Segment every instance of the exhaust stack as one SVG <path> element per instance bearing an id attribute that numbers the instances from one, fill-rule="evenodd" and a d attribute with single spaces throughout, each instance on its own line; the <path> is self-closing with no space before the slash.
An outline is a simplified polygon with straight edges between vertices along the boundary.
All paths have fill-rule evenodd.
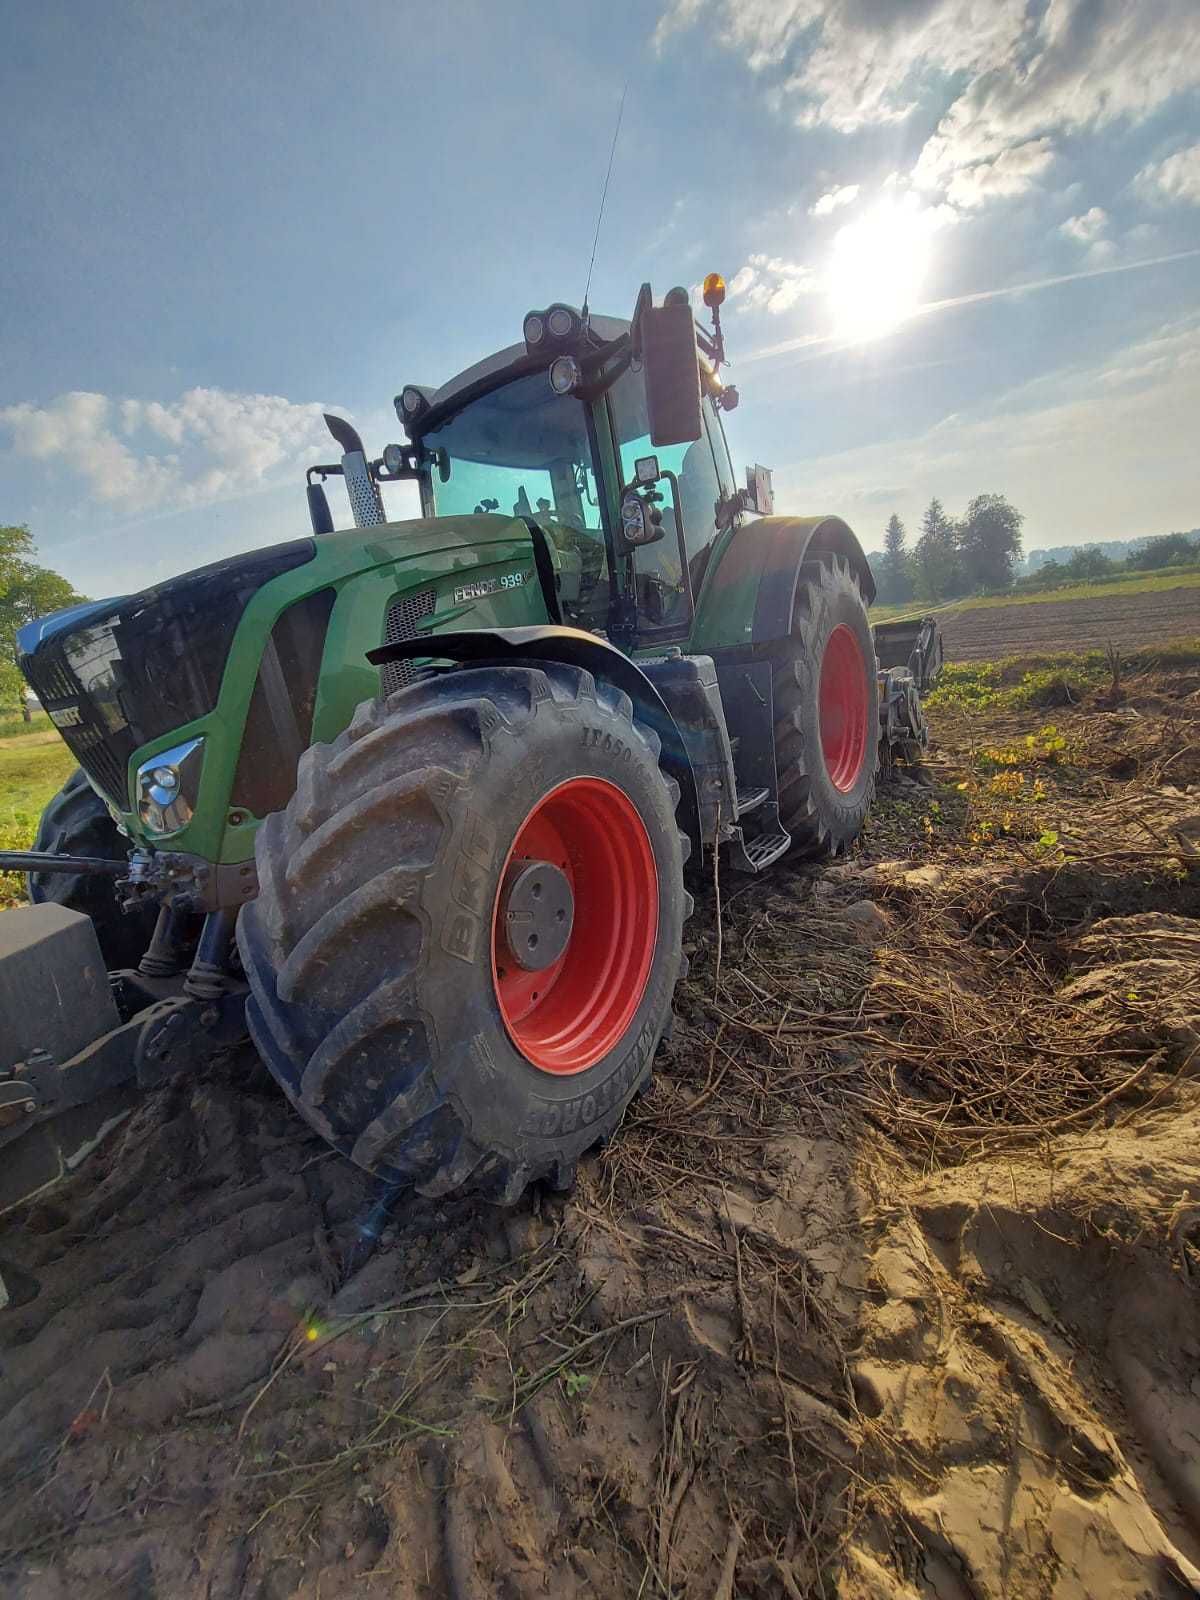
<path id="1" fill-rule="evenodd" d="M 324 413 L 324 419 L 331 434 L 343 451 L 341 466 L 356 527 L 361 528 L 379 525 L 387 521 L 379 489 L 367 459 L 362 441 L 356 430 L 344 419 Z"/>

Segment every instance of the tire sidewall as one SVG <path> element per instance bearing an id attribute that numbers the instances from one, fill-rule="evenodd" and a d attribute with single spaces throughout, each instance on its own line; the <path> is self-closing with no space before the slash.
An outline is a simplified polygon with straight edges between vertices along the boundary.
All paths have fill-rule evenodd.
<path id="1" fill-rule="evenodd" d="M 810 585 L 811 613 L 804 629 L 804 641 L 795 641 L 795 670 L 798 684 L 797 723 L 805 751 L 810 753 L 806 766 L 812 797 L 819 814 L 830 822 L 835 838 L 853 837 L 859 831 L 873 796 L 877 765 L 878 691 L 873 638 L 858 586 L 849 578 L 835 582 L 815 582 Z M 866 745 L 861 769 L 852 788 L 840 791 L 829 777 L 822 746 L 820 719 L 820 673 L 829 639 L 838 626 L 847 626 L 858 644 L 865 668 L 867 704 Z"/>
<path id="2" fill-rule="evenodd" d="M 680 964 L 685 901 L 674 797 L 647 741 L 628 719 L 594 698 L 565 705 L 546 693 L 527 720 L 512 726 L 497 714 L 483 727 L 486 769 L 460 785 L 449 778 L 435 798 L 448 824 L 438 859 L 422 886 L 423 955 L 414 986 L 430 1037 L 433 1076 L 477 1144 L 540 1167 L 551 1158 L 571 1160 L 609 1131 L 646 1075 L 668 1018 Z M 635 806 L 647 830 L 658 877 L 658 932 L 649 977 L 637 1012 L 617 1045 L 591 1067 L 565 1076 L 537 1069 L 512 1043 L 501 1016 L 492 974 L 492 918 L 504 866 L 521 826 L 535 806 L 558 785 L 584 776 L 602 779 L 622 791 Z"/>

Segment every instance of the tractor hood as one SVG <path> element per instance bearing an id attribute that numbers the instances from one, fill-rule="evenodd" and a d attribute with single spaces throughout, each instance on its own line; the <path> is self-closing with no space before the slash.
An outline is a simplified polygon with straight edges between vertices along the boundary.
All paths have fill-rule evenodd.
<path id="1" fill-rule="evenodd" d="M 248 655 L 238 670 L 252 684 L 265 643 L 278 616 L 318 592 L 332 597 L 359 576 L 392 593 L 433 582 L 441 592 L 465 587 L 474 568 L 533 553 L 527 525 L 510 517 L 473 515 L 392 523 L 290 542 L 219 561 L 133 594 L 76 606 L 24 626 L 17 636 L 17 664 L 95 787 L 122 813 L 130 812 L 129 773 L 131 760 L 142 749 L 215 713 L 232 653 Z M 383 642 L 382 631 L 355 644 L 363 670 L 356 683 L 364 698 L 378 680 L 366 663 L 366 650 Z M 380 629 L 387 604 L 379 599 Z"/>

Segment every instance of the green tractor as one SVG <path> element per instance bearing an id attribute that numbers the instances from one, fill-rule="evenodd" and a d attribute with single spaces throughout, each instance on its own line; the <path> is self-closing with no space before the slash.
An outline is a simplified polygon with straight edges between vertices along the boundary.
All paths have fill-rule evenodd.
<path id="1" fill-rule="evenodd" d="M 682 289 L 657 306 L 646 284 L 628 323 L 557 304 L 525 316 L 522 338 L 436 389 L 408 384 L 395 399 L 406 439 L 372 460 L 346 421 L 327 418 L 341 458 L 307 473 L 312 536 L 219 562 L 134 595 L 77 606 L 22 630 L 19 665 L 81 766 L 45 813 L 35 851 L 0 856 L 0 867 L 27 871 L 33 907 L 0 915 L 0 1211 L 53 1180 L 144 1090 L 249 1036 L 296 1109 L 332 1146 L 386 1181 L 438 1195 L 466 1185 L 510 1203 L 535 1179 L 569 1186 L 579 1156 L 611 1133 L 648 1077 L 682 968 L 686 862 L 716 848 L 733 870 L 757 874 L 790 852 L 819 857 L 844 851 L 864 825 L 882 751 L 912 758 L 926 742 L 919 696 L 936 674 L 941 648 L 932 622 L 871 631 L 872 575 L 858 541 L 839 517 L 775 515 L 765 469 L 736 482 L 721 423 L 738 394 L 723 382 L 722 282 L 704 284 L 713 322 L 700 329 Z M 390 522 L 382 497 L 405 480 L 418 487 L 421 517 Z M 343 479 L 355 526 L 335 532 L 323 483 Z"/>

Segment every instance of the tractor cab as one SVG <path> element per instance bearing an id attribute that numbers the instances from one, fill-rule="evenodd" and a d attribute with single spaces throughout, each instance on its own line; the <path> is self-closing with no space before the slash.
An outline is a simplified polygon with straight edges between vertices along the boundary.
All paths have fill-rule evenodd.
<path id="1" fill-rule="evenodd" d="M 394 404 L 411 443 L 387 448 L 380 463 L 364 464 L 377 482 L 406 477 L 418 480 L 424 518 L 485 514 L 524 520 L 550 559 L 561 622 L 606 635 L 625 649 L 652 648 L 689 639 L 701 584 L 716 542 L 747 510 L 769 510 L 762 467 L 749 480 L 758 490 L 738 490 L 719 412 L 737 404 L 737 391 L 721 384 L 719 320 L 710 335 L 695 325 L 685 291 L 673 289 L 662 307 L 654 307 L 646 287 L 632 321 L 588 315 L 561 303 L 525 316 L 522 342 L 500 351 L 435 389 L 405 385 Z M 705 285 L 715 318 L 724 291 Z M 372 504 L 350 484 L 353 506 Z"/>

